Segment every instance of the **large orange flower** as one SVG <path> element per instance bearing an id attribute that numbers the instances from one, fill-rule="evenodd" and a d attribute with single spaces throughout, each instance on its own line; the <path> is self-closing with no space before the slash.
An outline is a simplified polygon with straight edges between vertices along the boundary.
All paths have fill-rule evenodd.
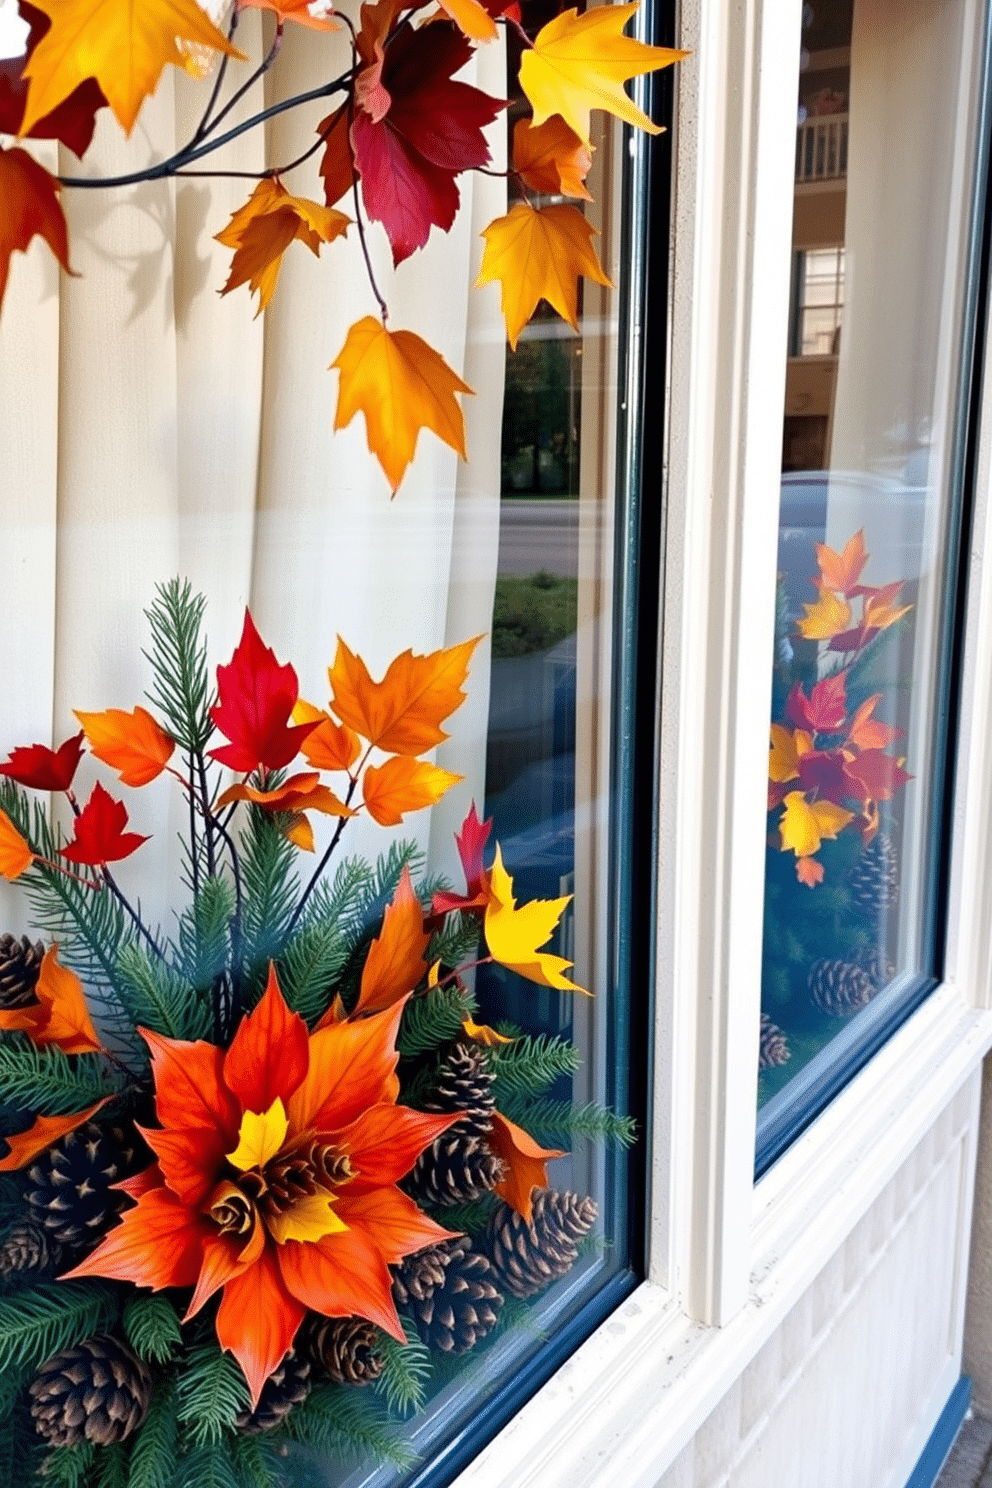
<path id="1" fill-rule="evenodd" d="M 398 1105 L 395 1039 L 403 1003 L 366 1019 L 337 1024 L 310 1034 L 302 1019 L 288 1010 L 272 970 L 262 1002 L 241 1023 L 227 1051 L 208 1043 L 179 1041 L 142 1031 L 151 1051 L 159 1129 L 144 1133 L 159 1161 L 125 1186 L 137 1203 L 91 1255 L 67 1275 L 112 1277 L 150 1288 L 194 1287 L 187 1317 L 194 1315 L 214 1293 L 223 1288 L 216 1324 L 219 1343 L 237 1358 L 257 1404 L 264 1382 L 283 1359 L 308 1309 L 331 1317 L 358 1314 L 404 1340 L 391 1294 L 390 1264 L 449 1235 L 395 1186 L 428 1144 L 459 1116 L 422 1114 Z"/>

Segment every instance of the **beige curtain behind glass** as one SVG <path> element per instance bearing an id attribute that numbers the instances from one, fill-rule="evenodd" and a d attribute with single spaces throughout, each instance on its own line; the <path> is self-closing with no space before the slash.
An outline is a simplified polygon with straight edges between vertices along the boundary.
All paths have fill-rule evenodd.
<path id="1" fill-rule="evenodd" d="M 340 632 L 377 673 L 404 647 L 426 651 L 490 629 L 497 548 L 503 341 L 495 292 L 470 293 L 481 253 L 480 228 L 506 208 L 503 181 L 464 174 L 462 211 L 450 236 L 438 234 L 391 279 L 388 246 L 377 227 L 370 232 L 380 282 L 387 283 L 392 326 L 417 330 L 477 389 L 467 402 L 470 466 L 426 432 L 395 501 L 366 446 L 363 420 L 332 434 L 337 375 L 328 370 L 351 322 L 376 308 L 363 276 L 356 234 L 326 249 L 319 262 L 299 247 L 287 253 L 272 306 L 259 320 L 245 288 L 220 299 L 231 256 L 212 237 L 252 190 L 252 181 L 190 179 L 117 191 L 65 191 L 76 280 L 61 276 L 40 244 L 15 260 L 0 325 L 0 506 L 7 572 L 0 590 L 0 758 L 18 743 L 60 740 L 76 726 L 70 710 L 134 705 L 149 683 L 142 615 L 157 582 L 182 572 L 207 595 L 211 657 L 226 661 L 237 639 L 245 603 L 280 658 L 294 661 L 305 697 L 326 703 L 326 671 Z M 104 116 L 84 167 L 67 152 L 38 151 L 45 164 L 64 173 L 122 173 L 188 139 L 205 100 L 204 88 L 169 70 L 126 146 L 116 122 Z M 154 917 L 166 913 L 176 881 L 180 803 L 162 782 L 136 793 L 121 787 L 137 831 L 155 834 L 121 873 Z M 489 666 L 484 642 L 442 763 L 467 776 L 445 807 L 444 836 L 483 787 Z M 221 169 L 249 171 L 291 158 L 311 144 L 321 105 L 283 115 L 211 157 Z M 286 36 L 269 101 L 313 87 L 329 74 L 311 34 Z M 504 54 L 496 43 L 480 53 L 465 77 L 499 97 L 505 90 Z M 18 890 L 1 885 L 0 930 L 29 928 Z M 349 851 L 382 851 L 390 834 L 357 822 L 349 828 Z M 260 16 L 247 10 L 238 28 L 239 45 L 260 55 Z M 294 190 L 320 198 L 316 159 L 292 177 Z M 429 847 L 429 813 L 420 812 L 398 831 Z M 492 130 L 493 152 L 502 151 L 503 123 Z M 86 789 L 95 772 L 84 761 L 79 782 Z"/>

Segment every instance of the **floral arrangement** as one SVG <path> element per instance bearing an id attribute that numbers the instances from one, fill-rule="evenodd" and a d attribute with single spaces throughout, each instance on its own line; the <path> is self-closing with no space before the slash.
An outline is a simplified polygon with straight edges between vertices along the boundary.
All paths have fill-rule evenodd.
<path id="1" fill-rule="evenodd" d="M 769 760 L 768 810 L 773 816 L 769 840 L 760 1067 L 767 1070 L 790 1059 L 790 1044 L 810 1037 L 810 1009 L 831 1018 L 855 1012 L 874 996 L 893 974 L 885 953 L 884 913 L 897 899 L 899 877 L 892 802 L 911 778 L 897 749 L 902 730 L 882 716 L 893 683 L 883 669 L 879 685 L 875 673 L 881 648 L 913 606 L 902 601 L 902 582 L 873 587 L 861 582 L 870 558 L 861 529 L 838 552 L 821 542 L 816 545 L 818 572 L 811 580 L 817 592 L 789 638 L 785 597 L 781 594 Z M 797 888 L 817 891 L 812 905 L 796 901 Z M 787 1032 L 768 1014 L 769 1007 L 781 1009 L 775 1016 L 792 1022 Z M 791 853 L 794 872 L 785 877 L 779 865 Z M 823 1029 L 812 1028 L 812 1042 L 823 1041 Z M 832 851 L 831 874 L 825 858 Z"/>
<path id="2" fill-rule="evenodd" d="M 400 654 L 379 682 L 339 639 L 326 711 L 302 700 L 294 667 L 279 663 L 246 613 L 241 640 L 210 686 L 201 597 L 177 580 L 162 587 L 150 611 L 151 706 L 78 713 L 81 730 L 57 747 L 18 747 L 0 767 L 0 874 L 23 883 L 46 941 L 0 937 L 0 1112 L 8 1150 L 0 1162 L 0 1453 L 13 1481 L 139 1488 L 280 1482 L 296 1446 L 405 1461 L 394 1420 L 423 1402 L 431 1373 L 499 1335 L 528 1300 L 570 1270 L 597 1217 L 593 1200 L 548 1187 L 547 1162 L 562 1154 L 571 1128 L 629 1143 L 630 1123 L 598 1105 L 577 1109 L 547 1095 L 579 1062 L 567 1040 L 485 1025 L 470 986 L 472 967 L 494 960 L 534 983 L 578 994 L 568 961 L 545 949 L 568 900 L 516 903 L 512 880 L 473 805 L 456 839 L 466 886 L 415 885 L 416 851 L 396 845 L 373 866 L 358 858 L 330 865 L 349 820 L 361 813 L 388 827 L 437 800 L 457 779 L 422 757 L 446 737 L 442 724 L 459 705 L 475 639 L 428 655 Z M 132 789 L 170 775 L 186 801 L 183 876 L 188 900 L 171 934 L 150 926 L 115 874 L 148 838 L 131 829 L 126 804 L 98 782 L 83 802 L 73 784 L 85 748 Z M 329 842 L 302 885 L 297 866 L 315 847 L 313 812 L 333 819 Z M 46 794 L 65 797 L 71 832 L 50 820 Z"/>

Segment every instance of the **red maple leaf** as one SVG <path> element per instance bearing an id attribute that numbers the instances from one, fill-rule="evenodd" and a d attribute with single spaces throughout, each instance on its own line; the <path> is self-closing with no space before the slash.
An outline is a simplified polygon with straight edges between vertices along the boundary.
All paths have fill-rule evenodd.
<path id="1" fill-rule="evenodd" d="M 287 727 L 299 694 L 298 676 L 291 664 L 279 665 L 272 649 L 265 647 L 246 609 L 242 636 L 229 664 L 217 668 L 219 703 L 210 710 L 211 719 L 231 743 L 210 751 L 211 757 L 239 772 L 249 772 L 258 768 L 281 769 L 297 755 L 304 740 L 317 725 L 313 722 Z"/>
<path id="2" fill-rule="evenodd" d="M 846 759 L 841 750 L 813 750 L 800 757 L 798 762 L 800 786 L 805 791 L 815 790 L 818 796 L 839 805 L 850 792 L 845 772 Z"/>
<path id="3" fill-rule="evenodd" d="M 83 730 L 65 741 L 56 751 L 39 744 L 15 748 L 5 763 L 0 766 L 0 774 L 12 779 L 22 786 L 48 791 L 65 791 L 69 789 L 82 754 Z"/>
<path id="4" fill-rule="evenodd" d="M 836 732 L 842 728 L 846 717 L 846 673 L 842 670 L 822 679 L 814 685 L 808 699 L 800 683 L 795 684 L 787 699 L 786 714 L 796 726 L 815 732 Z"/>
<path id="5" fill-rule="evenodd" d="M 350 131 L 351 150 L 362 181 L 363 202 L 369 217 L 384 224 L 396 265 L 426 242 L 433 224 L 447 231 L 454 219 L 460 199 L 455 177 L 462 171 L 487 165 L 491 158 L 482 130 L 506 106 L 504 102 L 451 77 L 469 61 L 474 48 L 455 26 L 441 21 L 418 29 L 404 21 L 384 47 L 373 25 L 364 25 L 360 42 L 366 66 L 356 82 L 356 108 Z M 330 192 L 346 174 L 328 146 L 321 169 Z"/>
<path id="6" fill-rule="evenodd" d="M 108 104 L 96 80 L 91 77 L 79 85 L 66 99 L 28 131 L 28 138 L 57 139 L 82 158 L 91 143 L 97 111 Z M 19 10 L 22 18 L 29 26 L 26 54 L 17 57 L 0 60 L 0 134 L 17 135 L 20 131 L 29 85 L 23 74 L 32 54 L 52 25 L 50 18 L 25 0 L 20 0 Z"/>
<path id="7" fill-rule="evenodd" d="M 483 853 L 492 830 L 492 817 L 480 823 L 474 800 L 455 840 L 466 878 L 466 895 L 444 891 L 436 892 L 432 899 L 432 917 L 442 916 L 450 911 L 484 907 L 489 902 L 488 879 L 483 860 Z"/>
<path id="8" fill-rule="evenodd" d="M 128 814 L 123 802 L 114 800 L 98 782 L 87 803 L 75 821 L 74 839 L 69 846 L 61 849 L 62 856 L 76 863 L 98 866 L 130 856 L 148 837 L 123 830 L 128 820 Z"/>
<path id="9" fill-rule="evenodd" d="M 913 778 L 902 767 L 896 758 L 879 749 L 868 749 L 846 764 L 845 771 L 849 784 L 849 793 L 861 801 L 882 801 L 891 799 L 899 788 Z"/>

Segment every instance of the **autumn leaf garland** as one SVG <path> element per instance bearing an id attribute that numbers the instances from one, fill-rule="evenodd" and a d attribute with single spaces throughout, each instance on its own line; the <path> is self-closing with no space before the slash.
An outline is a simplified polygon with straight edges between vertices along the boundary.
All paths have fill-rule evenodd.
<path id="1" fill-rule="evenodd" d="M 273 298 L 284 254 L 298 241 L 316 255 L 356 225 L 378 314 L 357 320 L 330 365 L 339 375 L 335 430 L 364 414 L 368 444 L 395 494 L 415 453 L 421 429 L 428 429 L 466 459 L 464 420 L 459 400 L 471 387 L 413 330 L 393 328 L 367 252 L 363 217 L 384 230 L 396 266 L 426 246 L 433 230 L 450 231 L 459 208 L 463 174 L 492 167 L 487 131 L 507 104 L 458 77 L 476 51 L 510 23 L 525 40 L 518 82 L 534 113 L 515 125 L 511 173 L 524 198 L 485 229 L 486 248 L 477 285 L 499 281 L 511 347 L 543 299 L 576 329 L 579 278 L 611 284 L 592 243 L 594 231 L 577 206 L 531 199 L 526 193 L 591 201 L 585 180 L 592 161 L 590 114 L 598 109 L 652 133 L 659 129 L 623 91 L 626 80 L 677 61 L 685 53 L 647 45 L 623 34 L 637 4 L 608 5 L 589 12 L 564 11 L 529 40 L 517 5 L 496 0 L 447 0 L 422 20 L 420 6 L 394 0 L 362 4 L 350 70 L 328 82 L 325 95 L 345 94 L 344 101 L 318 123 L 315 149 L 285 168 L 268 170 L 216 238 L 234 254 L 223 295 L 246 284 L 263 312 Z M 168 64 L 198 77 L 200 53 L 220 60 L 221 67 L 248 61 L 231 41 L 239 5 L 259 4 L 277 16 L 276 47 L 243 84 L 247 91 L 273 63 L 284 26 L 304 25 L 316 44 L 321 33 L 352 22 L 288 0 L 237 0 L 226 37 L 194 0 L 18 0 L 30 32 L 25 57 L 0 63 L 0 132 L 28 138 L 55 138 L 84 157 L 98 111 L 108 105 L 127 135 Z M 66 272 L 71 272 L 68 233 L 59 195 L 64 185 L 17 145 L 0 151 L 0 305 L 13 255 L 41 236 Z M 217 132 L 225 113 L 210 96 L 195 134 L 170 158 L 124 180 L 168 176 L 198 165 L 229 136 Z M 325 201 L 290 190 L 282 179 L 315 154 Z M 264 109 L 234 132 L 264 121 Z"/>

